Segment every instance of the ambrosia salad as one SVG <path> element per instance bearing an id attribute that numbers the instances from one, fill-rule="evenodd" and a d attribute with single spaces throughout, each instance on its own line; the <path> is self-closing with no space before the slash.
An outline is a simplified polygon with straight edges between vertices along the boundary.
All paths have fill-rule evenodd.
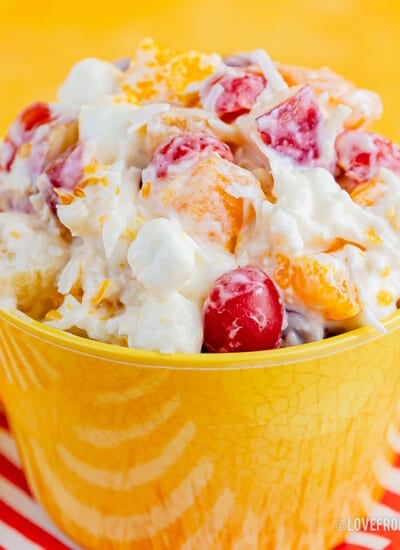
<path id="1" fill-rule="evenodd" d="M 380 321 L 395 311 L 400 295 L 400 147 L 365 128 L 382 114 L 381 100 L 375 93 L 357 88 L 328 69 L 314 70 L 274 63 L 263 49 L 226 57 L 193 52 L 174 54 L 145 39 L 131 58 L 112 63 L 88 58 L 76 64 L 60 88 L 57 103 L 34 103 L 22 111 L 9 129 L 0 149 L 1 307 L 15 307 L 53 327 L 114 344 L 169 353 L 251 351 L 313 341 L 366 324 L 382 327 Z"/>

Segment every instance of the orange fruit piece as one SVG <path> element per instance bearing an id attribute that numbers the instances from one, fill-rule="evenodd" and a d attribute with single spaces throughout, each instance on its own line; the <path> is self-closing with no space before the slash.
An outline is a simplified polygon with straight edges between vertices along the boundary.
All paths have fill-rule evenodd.
<path id="1" fill-rule="evenodd" d="M 293 290 L 296 295 L 307 307 L 321 312 L 325 319 L 338 321 L 350 318 L 358 314 L 361 309 L 357 291 L 347 266 L 345 262 L 328 254 L 321 253 L 313 256 L 302 256 L 294 259 L 291 266 L 291 281 Z"/>
<path id="2" fill-rule="evenodd" d="M 280 288 L 284 290 L 290 287 L 291 283 L 290 276 L 291 265 L 288 257 L 280 253 L 276 254 L 276 261 L 274 275 L 273 279 Z"/>
<path id="3" fill-rule="evenodd" d="M 236 187 L 246 187 L 253 186 L 255 193 L 263 197 L 259 183 L 252 174 L 225 160 L 217 157 L 209 157 L 202 160 L 187 172 L 166 178 L 162 178 L 154 183 L 144 183 L 141 192 L 143 202 L 151 211 L 153 215 L 170 217 L 171 211 L 177 213 L 184 229 L 193 237 L 199 237 L 221 245 L 231 252 L 235 249 L 238 236 L 242 228 L 252 222 L 254 218 L 254 209 L 241 197 L 234 197 L 227 188 L 234 183 Z"/>
<path id="4" fill-rule="evenodd" d="M 354 202 L 363 207 L 370 207 L 374 205 L 384 196 L 385 192 L 385 188 L 382 182 L 375 179 L 370 180 L 359 184 L 351 191 L 350 195 Z"/>
<path id="5" fill-rule="evenodd" d="M 335 239 L 334 239 L 329 246 L 324 252 L 328 253 L 332 253 L 337 251 L 343 249 L 343 247 L 347 245 L 351 245 L 356 247 L 363 251 L 367 250 L 364 246 L 359 243 L 352 241 L 347 240 L 340 237 Z"/>
<path id="6" fill-rule="evenodd" d="M 218 57 L 195 51 L 178 53 L 159 47 L 152 39 L 147 39 L 141 42 L 132 60 L 131 68 L 126 72 L 122 89 L 126 95 L 131 96 L 140 101 L 157 99 L 168 101 L 181 102 L 186 106 L 197 102 L 198 94 L 189 93 L 185 90 L 189 84 L 203 80 L 215 72 L 219 64 Z M 130 77 L 138 70 L 141 74 L 139 79 Z"/>

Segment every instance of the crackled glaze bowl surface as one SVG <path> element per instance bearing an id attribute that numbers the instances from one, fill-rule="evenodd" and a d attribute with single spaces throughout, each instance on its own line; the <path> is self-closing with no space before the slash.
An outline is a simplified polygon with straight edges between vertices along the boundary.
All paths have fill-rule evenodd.
<path id="1" fill-rule="evenodd" d="M 327 550 L 346 536 L 335 528 L 340 518 L 363 516 L 380 492 L 376 465 L 391 459 L 385 436 L 399 397 L 400 370 L 398 366 L 400 317 L 396 315 L 387 323 L 388 333 L 383 335 L 368 327 L 318 343 L 261 353 L 208 355 L 164 355 L 115 347 L 58 332 L 18 315 L 0 313 L 0 385 L 5 405 L 20 449 L 25 470 L 34 493 L 56 523 L 85 549 L 145 549 L 190 548 Z"/>

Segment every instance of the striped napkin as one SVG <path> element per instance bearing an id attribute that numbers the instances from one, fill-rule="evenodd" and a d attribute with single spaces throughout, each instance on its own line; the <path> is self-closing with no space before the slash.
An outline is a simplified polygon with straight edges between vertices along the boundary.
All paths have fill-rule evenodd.
<path id="1" fill-rule="evenodd" d="M 80 550 L 78 546 L 66 538 L 51 522 L 42 509 L 33 498 L 23 473 L 15 442 L 10 432 L 5 414 L 0 409 L 0 550 Z M 346 542 L 338 546 L 335 550 L 400 550 L 400 435 L 393 427 L 389 432 L 389 440 L 392 447 L 397 452 L 397 458 L 394 466 L 386 465 L 384 481 L 385 491 L 380 502 L 376 504 L 371 513 L 370 520 L 371 524 L 363 522 L 362 529 L 358 530 L 359 524 L 349 525 L 354 530 L 348 537 Z M 382 525 L 385 517 L 388 525 Z"/>

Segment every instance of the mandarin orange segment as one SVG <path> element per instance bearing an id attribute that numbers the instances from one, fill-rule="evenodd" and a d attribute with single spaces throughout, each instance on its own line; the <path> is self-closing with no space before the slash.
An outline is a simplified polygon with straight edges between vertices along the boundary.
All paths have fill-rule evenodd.
<path id="1" fill-rule="evenodd" d="M 213 158 L 198 164 L 193 171 L 185 186 L 177 191 L 174 187 L 174 180 L 167 184 L 162 193 L 162 201 L 165 206 L 191 218 L 195 223 L 200 232 L 204 232 L 202 226 L 206 228 L 207 235 L 210 240 L 224 245 L 231 253 L 235 247 L 238 234 L 244 224 L 250 223 L 255 213 L 251 210 L 248 215 L 244 217 L 244 200 L 239 197 L 235 197 L 228 193 L 226 189 L 230 182 L 226 176 L 213 169 Z"/>
<path id="2" fill-rule="evenodd" d="M 290 86 L 295 86 L 301 84 L 309 84 L 317 95 L 327 92 L 331 98 L 338 97 L 351 91 L 355 88 L 354 84 L 337 74 L 329 68 L 313 69 L 301 66 L 297 66 L 286 64 L 278 64 L 278 69 L 285 81 Z"/>
<path id="3" fill-rule="evenodd" d="M 230 252 L 234 251 L 241 230 L 254 221 L 255 214 L 251 199 L 248 201 L 235 191 L 244 191 L 242 195 L 250 195 L 260 199 L 264 197 L 259 183 L 253 175 L 230 162 L 214 155 L 201 160 L 189 170 L 182 173 L 161 178 L 152 183 L 146 181 L 141 191 L 141 198 L 153 216 L 164 216 L 168 217 L 175 212 L 178 216 L 184 230 L 193 237 L 208 240 L 220 245 Z M 234 190 L 229 189 L 234 184 Z"/>
<path id="4" fill-rule="evenodd" d="M 305 256 L 296 258 L 292 264 L 291 280 L 293 290 L 306 306 L 318 311 L 328 320 L 343 320 L 355 316 L 361 310 L 356 287 L 352 280 L 348 269 L 345 263 L 331 256 L 321 253 L 313 257 Z"/>
<path id="5" fill-rule="evenodd" d="M 374 179 L 359 184 L 351 191 L 350 195 L 354 202 L 358 204 L 363 207 L 370 207 L 375 205 L 383 197 L 385 193 L 385 189 L 381 181 Z"/>
<path id="6" fill-rule="evenodd" d="M 362 245 L 353 241 L 349 241 L 349 240 L 339 237 L 335 239 L 334 239 L 329 246 L 325 251 L 327 253 L 332 253 L 342 249 L 347 245 L 355 246 L 356 247 L 365 252 L 366 248 Z"/>
<path id="7" fill-rule="evenodd" d="M 203 80 L 212 74 L 215 68 L 211 63 L 207 62 L 207 56 L 198 52 L 191 51 L 189 52 L 174 56 L 169 63 L 169 74 L 167 80 L 167 84 L 169 88 L 178 92 L 178 93 L 183 92 L 190 83 Z"/>
<path id="8" fill-rule="evenodd" d="M 144 67 L 143 76 L 133 84 L 130 84 L 128 74 L 128 81 L 122 89 L 129 94 L 133 94 L 139 101 L 153 99 L 163 94 L 162 89 L 167 89 L 171 94 L 170 99 L 178 100 L 185 104 L 191 104 L 194 96 L 185 91 L 188 85 L 194 82 L 201 81 L 211 75 L 217 68 L 217 59 L 206 54 L 194 51 L 178 53 L 159 47 L 153 40 L 145 40 L 140 45 L 133 59 L 133 71 Z"/>
<path id="9" fill-rule="evenodd" d="M 280 253 L 276 255 L 276 265 L 274 273 L 274 280 L 279 287 L 284 290 L 290 287 L 291 283 L 290 276 L 290 271 L 291 267 L 290 265 L 290 261 L 286 255 Z"/>

